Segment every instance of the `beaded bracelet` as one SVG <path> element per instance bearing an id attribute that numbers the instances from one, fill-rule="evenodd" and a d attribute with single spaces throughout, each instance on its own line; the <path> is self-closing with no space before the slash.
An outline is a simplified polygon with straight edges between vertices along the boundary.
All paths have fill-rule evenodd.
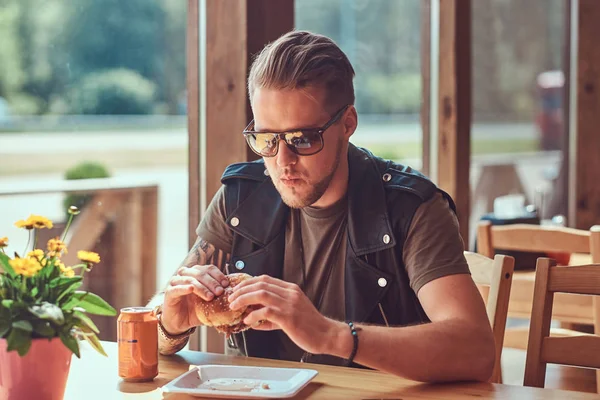
<path id="1" fill-rule="evenodd" d="M 353 322 L 349 321 L 346 323 L 349 325 L 351 332 L 353 340 L 353 348 L 350 356 L 347 360 L 346 362 L 346 366 L 351 366 L 356 355 L 358 347 L 358 335 L 356 327 L 355 327 Z"/>

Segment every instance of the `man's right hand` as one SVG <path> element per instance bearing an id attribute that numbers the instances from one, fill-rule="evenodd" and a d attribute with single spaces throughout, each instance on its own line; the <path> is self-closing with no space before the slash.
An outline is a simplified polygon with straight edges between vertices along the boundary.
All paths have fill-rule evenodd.
<path id="1" fill-rule="evenodd" d="M 224 287 L 228 286 L 229 282 L 226 276 L 214 265 L 195 265 L 190 267 L 182 266 L 170 280 L 165 292 L 162 310 L 161 322 L 165 330 L 172 335 L 177 335 L 182 333 L 193 327 L 200 325 L 195 310 L 195 295 L 205 300 L 209 301 L 223 293 Z"/>

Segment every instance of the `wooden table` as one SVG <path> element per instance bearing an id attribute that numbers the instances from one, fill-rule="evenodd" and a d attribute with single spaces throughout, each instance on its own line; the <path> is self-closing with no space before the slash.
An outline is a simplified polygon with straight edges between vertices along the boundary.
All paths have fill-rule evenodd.
<path id="1" fill-rule="evenodd" d="M 190 365 L 215 364 L 307 368 L 319 370 L 317 377 L 298 394 L 297 399 L 420 399 L 517 399 L 521 400 L 534 399 L 571 399 L 575 400 L 598 399 L 598 396 L 593 394 L 484 383 L 424 384 L 407 380 L 379 372 L 355 369 L 261 359 L 233 357 L 215 354 L 185 351 L 171 357 L 161 357 L 159 367 L 160 374 L 153 382 L 143 383 L 126 383 L 119 378 L 117 372 L 117 348 L 116 343 L 103 342 L 109 358 L 98 355 L 88 346 L 82 346 L 82 359 L 73 358 L 65 400 L 112 399 L 110 400 L 129 399 L 151 400 L 164 398 L 170 400 L 193 399 L 193 397 L 178 395 L 163 395 L 159 388 L 188 370 Z"/>

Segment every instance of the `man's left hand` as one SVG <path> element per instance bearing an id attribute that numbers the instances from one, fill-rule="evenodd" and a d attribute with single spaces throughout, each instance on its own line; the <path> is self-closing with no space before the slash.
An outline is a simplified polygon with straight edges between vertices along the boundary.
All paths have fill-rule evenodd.
<path id="1" fill-rule="evenodd" d="M 312 303 L 297 285 L 264 275 L 243 282 L 236 286 L 229 298 L 230 308 L 234 310 L 248 306 L 260 306 L 257 310 L 251 312 L 244 320 L 245 324 L 257 330 L 271 330 L 280 329 L 284 331 L 294 343 L 304 350 L 314 354 L 322 354 L 331 340 L 336 331 L 336 323 L 319 313 Z"/>

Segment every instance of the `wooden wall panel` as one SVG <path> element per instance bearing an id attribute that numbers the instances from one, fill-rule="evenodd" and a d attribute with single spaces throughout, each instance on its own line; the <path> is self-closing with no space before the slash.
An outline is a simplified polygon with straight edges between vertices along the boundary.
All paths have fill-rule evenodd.
<path id="1" fill-rule="evenodd" d="M 468 242 L 470 204 L 470 190 L 469 182 L 471 135 L 470 136 L 472 111 L 471 104 L 472 89 L 471 78 L 471 0 L 441 0 L 440 4 L 439 55 L 438 136 L 438 154 L 437 171 L 438 185 L 449 193 L 456 202 L 461 232 L 466 246 Z"/>
<path id="2" fill-rule="evenodd" d="M 420 36 L 421 58 L 422 99 L 420 113 L 420 118 L 422 130 L 422 165 L 421 172 L 429 177 L 430 171 L 430 166 L 431 148 L 430 143 L 431 139 L 430 130 L 431 104 L 431 17 L 431 0 L 421 0 L 421 32 Z"/>
<path id="3" fill-rule="evenodd" d="M 249 69 L 255 56 L 262 50 L 265 45 L 275 40 L 282 35 L 294 28 L 294 0 L 247 0 L 247 65 Z M 246 109 L 247 115 L 248 124 L 253 118 L 249 99 L 247 99 Z M 255 160 L 260 158 L 246 146 L 247 160 Z"/>
<path id="4" fill-rule="evenodd" d="M 187 95 L 188 133 L 188 206 L 189 211 L 188 230 L 188 234 L 190 247 L 195 241 L 195 230 L 199 223 L 200 219 L 200 195 L 199 182 L 200 178 L 199 135 L 199 23 L 199 4 L 198 0 L 188 0 L 186 40 L 186 53 L 187 75 L 186 81 Z"/>
<path id="5" fill-rule="evenodd" d="M 190 247 L 196 239 L 195 230 L 208 204 L 221 185 L 220 178 L 225 168 L 230 164 L 256 158 L 248 149 L 241 132 L 252 117 L 246 90 L 247 75 L 252 56 L 266 44 L 293 28 L 294 16 L 294 0 L 188 0 L 188 13 L 187 64 L 189 151 L 189 241 Z M 214 331 L 204 328 L 190 340 L 190 348 L 214 352 L 223 352 L 223 336 Z"/>
<path id="6" fill-rule="evenodd" d="M 574 189 L 575 201 L 574 206 L 574 227 L 582 229 L 588 229 L 593 225 L 600 223 L 600 186 L 598 182 L 600 178 L 600 131 L 599 127 L 600 105 L 600 52 L 598 48 L 598 40 L 600 36 L 600 1 L 594 0 L 579 0 L 579 8 L 577 34 L 578 38 L 577 65 L 577 106 L 574 116 L 577 128 L 575 133 L 574 165 L 576 170 L 571 172 L 575 179 L 571 184 Z"/>

